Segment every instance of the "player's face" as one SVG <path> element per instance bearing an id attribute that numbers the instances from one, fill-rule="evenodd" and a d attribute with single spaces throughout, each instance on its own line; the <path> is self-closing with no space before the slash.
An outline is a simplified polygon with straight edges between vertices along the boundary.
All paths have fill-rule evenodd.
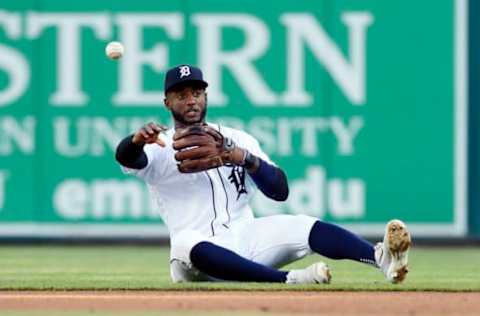
<path id="1" fill-rule="evenodd" d="M 176 121 L 184 125 L 190 125 L 196 123 L 203 122 L 206 115 L 206 93 L 204 87 L 197 85 L 189 85 L 168 92 L 165 101 L 166 107 L 171 111 L 172 115 Z"/>

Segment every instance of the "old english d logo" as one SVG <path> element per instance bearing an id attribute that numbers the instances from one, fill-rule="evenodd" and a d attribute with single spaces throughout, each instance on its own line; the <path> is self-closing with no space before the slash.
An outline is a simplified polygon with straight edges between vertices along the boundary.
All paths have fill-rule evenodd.
<path id="1" fill-rule="evenodd" d="M 236 188 L 237 194 L 237 201 L 241 195 L 242 194 L 246 194 L 247 192 L 245 186 L 245 169 L 241 167 L 237 166 L 233 167 L 230 175 L 228 178 L 232 184 L 234 184 Z"/>
<path id="2" fill-rule="evenodd" d="M 191 74 L 190 67 L 188 66 L 180 66 L 179 69 L 180 74 L 180 78 L 186 77 L 190 75 Z"/>

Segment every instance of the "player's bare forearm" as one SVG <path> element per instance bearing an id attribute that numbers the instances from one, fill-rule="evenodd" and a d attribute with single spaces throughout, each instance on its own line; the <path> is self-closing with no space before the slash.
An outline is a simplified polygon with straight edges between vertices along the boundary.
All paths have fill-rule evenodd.
<path id="1" fill-rule="evenodd" d="M 249 174 L 252 174 L 256 172 L 259 166 L 259 158 L 252 154 L 247 150 L 240 147 L 235 147 L 232 152 L 231 156 L 232 160 L 231 163 L 232 163 L 236 165 L 242 166 L 246 169 Z"/>

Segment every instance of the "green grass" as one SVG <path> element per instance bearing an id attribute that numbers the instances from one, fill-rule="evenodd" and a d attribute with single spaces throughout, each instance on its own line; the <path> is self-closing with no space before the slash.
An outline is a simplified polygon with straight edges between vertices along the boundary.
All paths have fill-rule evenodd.
<path id="1" fill-rule="evenodd" d="M 333 278 L 331 285 L 306 285 L 296 286 L 280 284 L 238 283 L 198 283 L 174 284 L 170 282 L 168 262 L 168 249 L 159 247 L 105 246 L 85 247 L 81 246 L 55 247 L 0 246 L 0 289 L 5 290 L 27 289 L 32 290 L 121 290 L 125 289 L 162 290 L 340 290 L 356 290 L 379 291 L 387 290 L 440 291 L 480 291 L 480 248 L 414 248 L 410 254 L 410 275 L 402 285 L 388 284 L 378 270 L 369 266 L 349 261 L 338 261 L 326 260 L 332 271 Z M 288 267 L 303 267 L 322 258 L 316 256 L 311 256 Z"/>

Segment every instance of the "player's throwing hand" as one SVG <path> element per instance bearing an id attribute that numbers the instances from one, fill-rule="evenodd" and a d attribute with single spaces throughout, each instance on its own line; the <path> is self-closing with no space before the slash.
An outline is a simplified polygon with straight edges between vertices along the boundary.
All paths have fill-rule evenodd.
<path id="1" fill-rule="evenodd" d="M 132 142 L 138 145 L 150 144 L 155 143 L 165 148 L 165 143 L 159 136 L 159 134 L 165 132 L 168 128 L 162 125 L 157 124 L 152 122 L 150 122 L 139 129 L 134 135 L 132 139 Z"/>

